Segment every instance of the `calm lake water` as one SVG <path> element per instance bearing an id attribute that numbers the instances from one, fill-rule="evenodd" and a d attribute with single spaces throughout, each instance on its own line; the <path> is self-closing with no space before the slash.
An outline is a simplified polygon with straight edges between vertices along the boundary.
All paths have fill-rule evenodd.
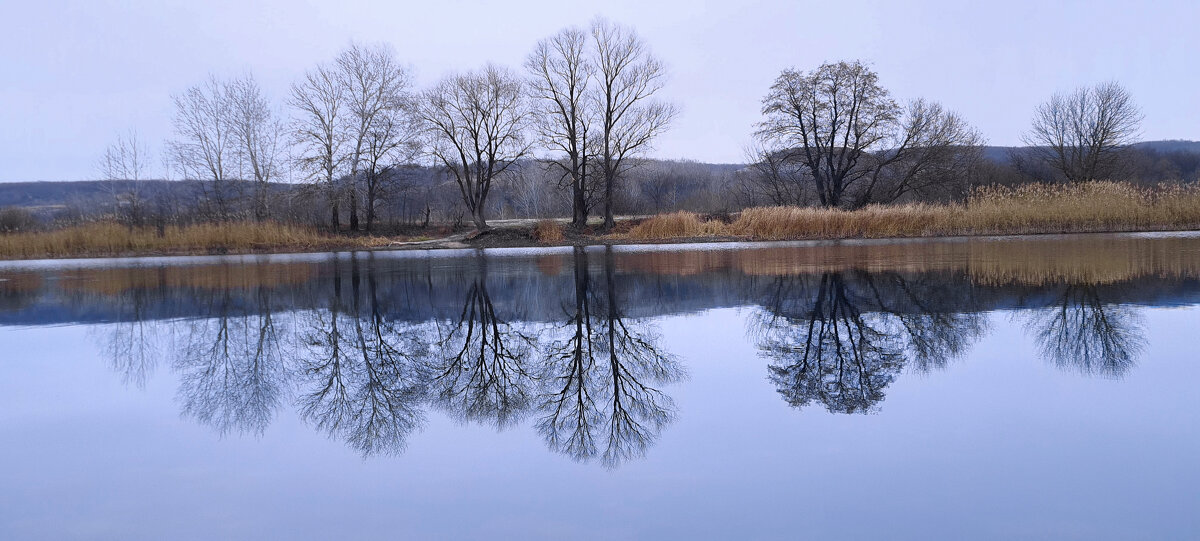
<path id="1" fill-rule="evenodd" d="M 1200 526 L 1200 235 L 1176 234 L 928 241 L 374 253 L 3 263 L 0 267 L 0 536 L 5 539 L 624 539 L 1198 539 Z"/>

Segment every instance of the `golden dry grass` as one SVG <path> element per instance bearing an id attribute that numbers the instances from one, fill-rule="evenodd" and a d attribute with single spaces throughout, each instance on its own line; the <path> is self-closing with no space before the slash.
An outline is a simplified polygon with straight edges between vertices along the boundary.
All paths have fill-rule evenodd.
<path id="1" fill-rule="evenodd" d="M 562 224 L 554 220 L 540 220 L 535 225 L 532 231 L 532 235 L 534 239 L 543 244 L 555 244 L 563 241 L 564 237 Z"/>
<path id="2" fill-rule="evenodd" d="M 715 236 L 724 236 L 728 234 L 724 223 L 715 220 L 705 221 L 697 214 L 686 211 L 678 211 L 671 213 L 654 216 L 633 227 L 626 235 L 630 238 L 637 239 L 656 239 Z"/>
<path id="3" fill-rule="evenodd" d="M 629 231 L 625 238 L 640 240 L 725 236 L 765 240 L 914 237 L 927 236 L 1032 234 L 1045 233 L 1139 231 L 1192 229 L 1200 227 L 1200 188 L 1167 186 L 1149 189 L 1116 182 L 1094 182 L 1067 186 L 1034 184 L 1011 188 L 992 187 L 975 190 L 964 204 L 911 204 L 870 206 L 853 211 L 805 207 L 758 207 L 744 210 L 732 224 L 703 220 L 694 213 L 679 212 L 651 217 Z"/>
<path id="4" fill-rule="evenodd" d="M 154 228 L 132 228 L 113 223 L 95 223 L 49 231 L 0 235 L 0 259 L 20 259 L 158 254 L 246 253 L 287 249 L 301 251 L 353 248 L 367 248 L 385 244 L 387 239 L 375 237 L 340 237 L 323 234 L 310 228 L 274 223 L 240 223 L 202 224 L 180 227 L 168 226 L 160 236 Z"/>

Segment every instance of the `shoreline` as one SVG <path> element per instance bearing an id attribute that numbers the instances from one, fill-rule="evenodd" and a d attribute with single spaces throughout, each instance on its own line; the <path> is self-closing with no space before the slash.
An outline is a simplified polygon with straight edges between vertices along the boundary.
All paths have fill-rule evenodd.
<path id="1" fill-rule="evenodd" d="M 637 239 L 608 236 L 578 236 L 558 242 L 548 243 L 540 242 L 531 237 L 531 227 L 497 227 L 478 234 L 474 232 L 460 233 L 442 238 L 417 241 L 394 241 L 388 244 L 369 246 L 348 242 L 341 244 L 334 242 L 319 247 L 283 246 L 244 250 L 162 250 L 72 254 L 55 257 L 23 258 L 0 258 L 0 268 L 24 263 L 121 259 L 289 255 L 302 255 L 326 253 L 397 252 L 579 247 L 609 246 L 616 247 L 670 248 L 676 246 L 736 245 L 740 248 L 756 246 L 809 245 L 819 246 L 844 244 L 875 245 L 906 243 L 989 241 L 1015 241 L 1109 235 L 1121 237 L 1143 235 L 1155 237 L 1200 235 L 1200 227 L 1181 226 L 1180 228 L 1120 229 L 1085 231 L 1056 231 L 996 234 L 991 233 L 942 235 L 872 237 L 820 237 L 785 239 L 761 239 L 731 236 L 679 237 L 659 239 Z"/>

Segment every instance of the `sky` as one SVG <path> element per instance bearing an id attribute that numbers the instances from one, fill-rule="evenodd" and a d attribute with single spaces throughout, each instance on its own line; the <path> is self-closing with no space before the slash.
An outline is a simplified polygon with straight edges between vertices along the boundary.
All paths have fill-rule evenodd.
<path id="1" fill-rule="evenodd" d="M 210 76 L 229 77 L 251 73 L 282 110 L 290 83 L 352 42 L 387 42 L 415 73 L 418 87 L 429 85 L 449 73 L 475 68 L 490 62 L 518 69 L 536 42 L 570 25 L 586 25 L 595 15 L 633 26 L 669 68 L 670 78 L 660 97 L 676 103 L 681 113 L 650 153 L 657 158 L 740 163 L 759 117 L 760 100 L 783 68 L 810 70 L 825 62 L 859 59 L 872 64 L 884 86 L 900 101 L 922 97 L 940 102 L 963 115 L 994 145 L 1018 145 L 1036 106 L 1055 93 L 1114 79 L 1129 89 L 1145 113 L 1141 139 L 1200 139 L 1200 1 L 1180 0 L 1152 2 L 956 1 L 625 1 L 583 2 L 507 0 L 502 2 L 317 0 L 55 1 L 24 2 L 13 0 L 0 5 L 0 128 L 0 181 L 96 179 L 98 158 L 117 136 L 134 129 L 157 158 L 171 135 L 172 96 Z"/>

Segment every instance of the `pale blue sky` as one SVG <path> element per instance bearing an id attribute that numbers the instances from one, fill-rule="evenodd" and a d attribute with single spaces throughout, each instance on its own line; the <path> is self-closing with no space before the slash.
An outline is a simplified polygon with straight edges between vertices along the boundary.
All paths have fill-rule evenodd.
<path id="1" fill-rule="evenodd" d="M 290 82 L 315 63 L 329 59 L 352 40 L 389 42 L 415 70 L 420 86 L 431 83 L 448 71 L 475 67 L 490 61 L 518 68 L 535 41 L 570 24 L 584 24 L 597 13 L 636 26 L 673 75 L 663 95 L 679 105 L 682 115 L 653 151 L 655 156 L 718 162 L 740 161 L 758 115 L 759 100 L 782 68 L 810 69 L 827 60 L 862 59 L 873 63 L 885 84 L 899 98 L 933 98 L 962 113 L 996 145 L 1017 144 L 1035 106 L 1054 92 L 1114 78 L 1128 86 L 1144 110 L 1143 139 L 1200 138 L 1200 2 L 959 2 L 781 2 L 644 2 L 617 0 L 591 4 L 556 1 L 463 2 L 272 1 L 250 2 L 232 0 L 131 2 L 95 1 L 10 2 L 0 8 L 6 28 L 0 34 L 0 181 L 93 178 L 102 149 L 119 133 L 135 127 L 157 156 L 170 132 L 170 96 L 214 73 L 222 77 L 251 71 L 279 104 Z"/>

